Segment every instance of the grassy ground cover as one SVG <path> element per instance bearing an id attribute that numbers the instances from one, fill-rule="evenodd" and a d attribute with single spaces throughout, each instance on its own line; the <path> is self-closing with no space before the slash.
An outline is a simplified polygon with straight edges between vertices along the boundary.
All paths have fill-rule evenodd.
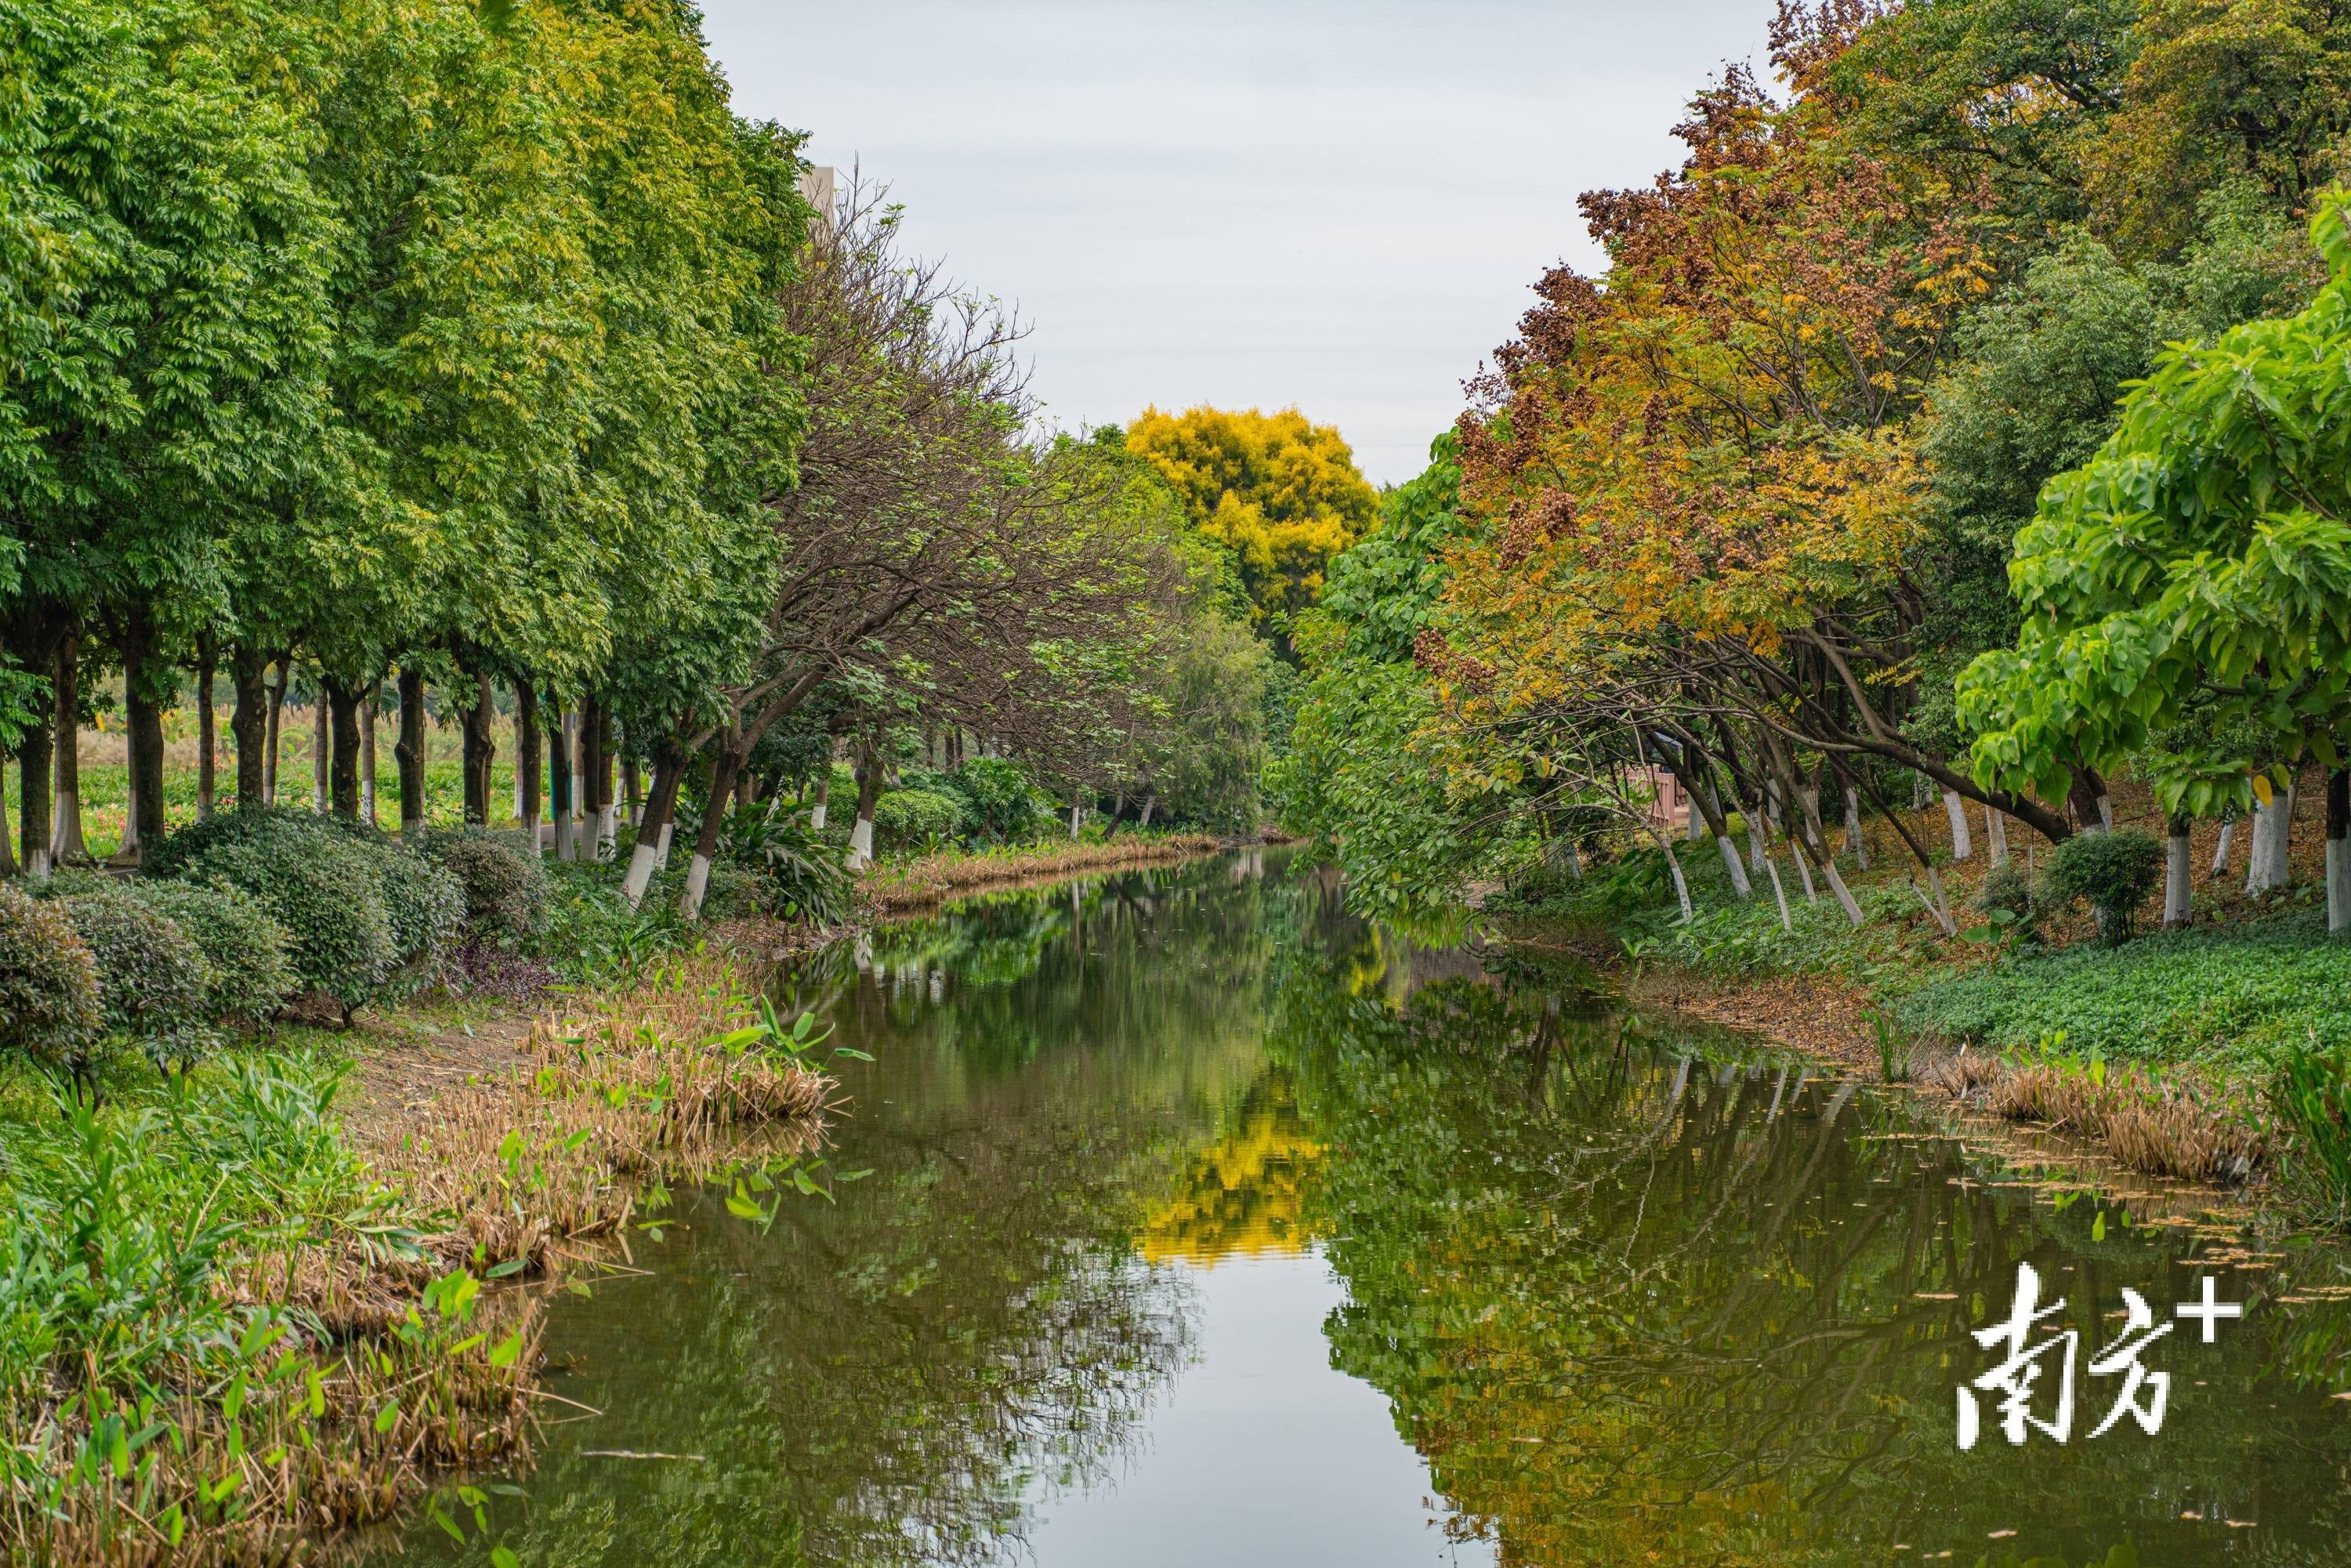
<path id="1" fill-rule="evenodd" d="M 562 1245 L 616 1230 L 672 1177 L 726 1178 L 754 1219 L 771 1211 L 776 1190 L 812 1182 L 807 1131 L 747 1152 L 739 1134 L 757 1124 L 810 1129 L 824 1092 L 813 1038 L 759 1007 L 755 975 L 707 953 L 649 965 L 622 988 L 577 998 L 416 1113 L 346 1120 L 350 1038 L 301 1030 L 218 1056 L 177 1081 L 120 1066 L 81 1097 L 21 1063 L 0 1075 L 0 1526 L 40 1562 L 268 1561 L 296 1534 L 319 1537 L 398 1509 L 436 1468 L 511 1455 L 528 1443 L 536 1295 L 490 1286 L 546 1272 Z"/>

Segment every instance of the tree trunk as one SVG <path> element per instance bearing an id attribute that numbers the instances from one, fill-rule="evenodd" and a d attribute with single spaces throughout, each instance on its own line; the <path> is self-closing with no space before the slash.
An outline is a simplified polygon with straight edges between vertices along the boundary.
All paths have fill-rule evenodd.
<path id="1" fill-rule="evenodd" d="M 214 699 L 214 652 L 210 636 L 200 637 L 196 687 L 199 727 L 199 744 L 196 812 L 198 821 L 209 821 L 215 810 L 217 772 L 216 760 L 217 733 Z"/>
<path id="2" fill-rule="evenodd" d="M 401 831 L 402 839 L 413 841 L 423 833 L 428 821 L 427 778 L 429 735 L 422 671 L 403 665 L 399 675 L 400 728 L 394 749 L 401 801 Z"/>
<path id="3" fill-rule="evenodd" d="M 53 825 L 50 809 L 53 768 L 54 712 L 26 730 L 19 753 L 21 785 L 20 839 L 24 868 L 28 877 L 45 877 L 50 873 Z"/>
<path id="4" fill-rule="evenodd" d="M 265 807 L 277 804 L 279 767 L 281 758 L 282 713 L 290 680 L 290 671 L 287 656 L 280 655 L 274 662 L 277 677 L 266 685 L 267 699 L 262 755 L 262 784 L 260 799 Z"/>
<path id="5" fill-rule="evenodd" d="M 266 747 L 268 698 L 266 685 L 266 658 L 240 645 L 232 652 L 230 668 L 234 696 L 230 725 L 235 756 L 235 798 L 239 810 L 256 810 L 262 807 L 266 793 L 264 773 Z"/>
<path id="6" fill-rule="evenodd" d="M 2010 859 L 2010 849 L 2005 830 L 2005 815 L 1986 804 L 1983 808 L 1985 819 L 1989 865 L 1994 870 L 2008 865 Z"/>
<path id="7" fill-rule="evenodd" d="M 1871 867 L 1862 823 L 1857 791 L 1848 784 L 1843 790 L 1845 807 L 1845 828 L 1848 843 L 1854 852 L 1857 870 L 1866 871 Z"/>
<path id="8" fill-rule="evenodd" d="M 680 907 L 681 916 L 689 921 L 698 920 L 709 874 L 719 841 L 727 803 L 745 758 L 732 745 L 723 746 L 714 758 L 706 808 L 689 867 L 687 883 Z"/>
<path id="9" fill-rule="evenodd" d="M 2173 817 L 2168 826 L 2166 877 L 2163 925 L 2171 928 L 2187 925 L 2192 917 L 2192 872 L 2190 833 L 2193 822 L 2187 816 Z"/>
<path id="10" fill-rule="evenodd" d="M 462 771 L 464 793 L 464 819 L 468 826 L 486 826 L 489 819 L 489 804 L 496 747 L 493 727 L 496 712 L 487 672 L 476 672 L 473 678 L 472 704 L 461 710 Z"/>
<path id="11" fill-rule="evenodd" d="M 0 878 L 13 878 L 17 875 L 19 869 L 15 851 L 13 835 L 8 831 L 5 786 L 0 786 Z"/>
<path id="12" fill-rule="evenodd" d="M 333 737 L 329 698 L 322 669 L 315 681 L 312 706 L 312 741 L 311 760 L 314 783 L 313 810 L 323 815 L 329 810 Z"/>
<path id="13" fill-rule="evenodd" d="M 608 704 L 599 703 L 596 712 L 596 759 L 593 767 L 595 819 L 596 825 L 595 859 L 609 861 L 617 855 L 618 813 L 616 802 L 615 774 L 618 757 L 613 714 Z"/>
<path id="14" fill-rule="evenodd" d="M 1783 932 L 1792 932 L 1792 923 L 1783 883 L 1775 862 L 1766 857 L 1764 864 L 1772 885 Z"/>
<path id="15" fill-rule="evenodd" d="M 579 772 L 577 787 L 581 810 L 582 831 L 579 851 L 581 860 L 597 860 L 601 854 L 603 799 L 606 792 L 602 779 L 604 771 L 603 712 L 596 698 L 591 695 L 582 696 L 578 716 Z"/>
<path id="16" fill-rule="evenodd" d="M 1147 832 L 1155 805 L 1155 796 L 1145 795 L 1141 811 L 1138 831 Z M 1569 847 L 1572 855 L 1574 849 L 1571 839 Z M 1577 869 L 1577 874 L 1580 875 L 1580 865 Z"/>
<path id="17" fill-rule="evenodd" d="M 360 706 L 360 816 L 364 824 L 371 829 L 379 827 L 377 805 L 377 693 L 381 681 L 371 681 Z"/>
<path id="18" fill-rule="evenodd" d="M 90 862 L 81 819 L 78 783 L 79 696 L 78 692 L 78 634 L 68 634 L 58 644 L 53 674 L 56 706 L 54 758 L 54 836 L 51 858 L 53 865 L 79 865 Z"/>
<path id="19" fill-rule="evenodd" d="M 2325 873 L 2327 923 L 2330 936 L 2341 936 L 2351 929 L 2351 768 L 2336 768 L 2327 774 L 2325 832 Z"/>
<path id="20" fill-rule="evenodd" d="M 627 824 L 633 829 L 643 829 L 644 800 L 639 750 L 632 738 L 624 733 L 621 737 L 621 746 L 623 814 Z"/>
<path id="21" fill-rule="evenodd" d="M 1073 787 L 1069 816 L 1069 837 L 1073 841 L 1079 838 L 1081 832 L 1082 797 L 1080 791 Z M 861 821 L 864 821 L 863 800 L 863 790 L 861 783 Z"/>
<path id="22" fill-rule="evenodd" d="M 1961 798 L 1956 791 L 1946 789 L 1942 794 L 1949 821 L 1953 861 L 1961 863 L 1971 858 L 1972 849 L 1969 825 Z"/>
<path id="23" fill-rule="evenodd" d="M 128 616 L 119 648 L 123 665 L 127 716 L 128 798 L 124 831 L 113 864 L 136 867 L 146 847 L 162 838 L 163 818 L 162 711 L 156 693 L 152 610 L 140 604 Z"/>
<path id="24" fill-rule="evenodd" d="M 322 673 L 320 686 L 321 709 L 329 716 L 329 802 L 334 813 L 350 821 L 358 821 L 360 805 L 360 772 L 361 728 L 359 711 L 361 687 L 327 679 Z"/>
<path id="25" fill-rule="evenodd" d="M 2231 807 L 2222 818 L 2210 875 L 2216 881 L 2227 873 L 2237 824 L 2237 814 Z"/>
<path id="26" fill-rule="evenodd" d="M 2257 895 L 2287 885 L 2291 879 L 2289 854 L 2291 821 L 2294 800 L 2294 790 L 2290 788 L 2273 793 L 2269 805 L 2256 807 L 2246 886 L 2248 895 Z"/>
<path id="27" fill-rule="evenodd" d="M 821 831 L 826 825 L 831 777 L 831 761 L 829 754 L 820 765 L 814 789 L 814 803 L 810 821 L 812 831 Z"/>
<path id="28" fill-rule="evenodd" d="M 651 790 L 623 884 L 623 894 L 632 907 L 639 904 L 664 855 L 674 818 L 675 798 L 682 778 L 685 758 L 672 747 L 664 747 L 656 758 Z"/>
<path id="29" fill-rule="evenodd" d="M 858 788 L 857 810 L 851 837 L 848 867 L 852 873 L 863 870 L 872 860 L 873 826 L 872 815 L 882 788 L 883 772 L 879 758 L 871 743 L 862 749 L 857 774 Z"/>
<path id="30" fill-rule="evenodd" d="M 517 820 L 529 853 L 535 858 L 542 855 L 539 827 L 543 812 L 542 789 L 543 747 L 538 691 L 528 679 L 515 682 L 515 714 L 516 773 L 517 787 Z"/>
<path id="31" fill-rule="evenodd" d="M 547 723 L 549 784 L 549 810 L 553 820 L 553 849 L 558 862 L 569 862 L 575 859 L 571 816 L 572 774 L 570 741 L 573 719 L 567 710 L 559 706 L 549 713 Z"/>

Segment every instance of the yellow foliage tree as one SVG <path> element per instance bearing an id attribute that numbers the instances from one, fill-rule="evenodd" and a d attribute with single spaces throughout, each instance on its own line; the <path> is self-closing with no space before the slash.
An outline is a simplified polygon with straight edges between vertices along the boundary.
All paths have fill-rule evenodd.
<path id="1" fill-rule="evenodd" d="M 1177 416 L 1154 407 L 1139 417 L 1127 433 L 1128 446 L 1155 467 L 1181 498 L 1194 525 L 1232 552 L 1259 629 L 1279 629 L 1281 619 L 1317 601 L 1328 562 L 1369 528 L 1377 513 L 1377 495 L 1356 467 L 1350 449 L 1334 426 L 1314 424 L 1294 408 L 1270 414 L 1196 407 Z"/>

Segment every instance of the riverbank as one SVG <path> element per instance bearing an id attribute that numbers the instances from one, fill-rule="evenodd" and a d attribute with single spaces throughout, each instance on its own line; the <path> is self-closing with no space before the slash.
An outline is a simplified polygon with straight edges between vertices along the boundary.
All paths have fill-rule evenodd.
<path id="1" fill-rule="evenodd" d="M 0 1415 L 5 1415 L 5 1533 L 37 1561 L 254 1563 L 395 1512 L 444 1469 L 516 1462 L 528 1454 L 537 1407 L 538 1292 L 487 1288 L 504 1281 L 546 1280 L 660 1219 L 670 1180 L 727 1178 L 754 1217 L 773 1211 L 768 1193 L 810 1183 L 827 1082 L 810 1036 L 760 1010 L 761 960 L 707 948 L 642 967 L 625 986 L 569 996 L 517 1030 L 502 1019 L 476 1058 L 420 1092 L 387 1098 L 364 1064 L 367 1036 L 423 1024 L 396 1012 L 347 1047 L 294 1030 L 273 1044 L 225 1054 L 178 1083 L 127 1074 L 101 1084 L 99 1108 L 72 1104 L 25 1073 L 0 1083 L 13 1251 L 27 1263 L 0 1284 Z"/>
<path id="2" fill-rule="evenodd" d="M 1948 936 L 1928 909 L 1917 863 L 1887 824 L 1873 822 L 1865 838 L 1869 867 L 1840 844 L 1840 870 L 1865 917 L 1858 927 L 1841 911 L 1818 868 L 1778 864 L 1789 907 L 1784 925 L 1767 875 L 1750 873 L 1758 896 L 1740 899 L 1712 844 L 1677 844 L 1697 915 L 1681 923 L 1661 858 L 1652 850 L 1594 867 L 1585 879 L 1506 890 L 1492 902 L 1507 930 L 1538 945 L 1568 946 L 1614 968 L 1631 1000 L 1764 1033 L 1797 1048 L 1951 1098 L 1959 1107 L 2089 1140 L 2130 1172 L 2251 1189 L 2292 1223 L 2335 1224 L 2343 1209 L 2338 1139 L 2351 1129 L 2340 1064 L 2351 1012 L 2351 948 L 2327 940 L 2317 903 L 2318 837 L 2306 819 L 2294 849 L 2295 882 L 2265 896 L 2243 894 L 2243 834 L 2220 880 L 2208 875 L 2217 844 L 2198 842 L 2197 918 L 2180 931 L 2158 932 L 2159 907 L 2140 912 L 2140 937 L 2116 946 L 2099 941 L 2088 911 L 2038 899 L 2028 923 L 1998 922 L 1983 908 L 1989 866 L 1980 821 L 1969 860 L 1951 859 L 1948 820 L 1938 808 L 1905 820 L 1912 837 L 1930 845 L 1959 938 Z M 2160 829 L 2148 801 L 2126 789 L 2116 800 L 2117 826 Z M 2011 867 L 2022 872 L 2029 858 L 2020 836 Z"/>
<path id="3" fill-rule="evenodd" d="M 859 904 L 876 917 L 926 911 L 958 897 L 1096 873 L 1165 864 L 1220 852 L 1233 845 L 1209 834 L 1184 833 L 1158 835 L 1124 834 L 1101 841 L 1061 841 L 977 852 L 957 852 L 902 861 L 878 862 L 858 889 Z"/>

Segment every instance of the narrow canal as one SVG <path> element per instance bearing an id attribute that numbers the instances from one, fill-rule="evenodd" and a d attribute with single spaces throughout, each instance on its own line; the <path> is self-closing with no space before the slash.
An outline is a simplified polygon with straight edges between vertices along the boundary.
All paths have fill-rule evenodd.
<path id="1" fill-rule="evenodd" d="M 2351 1487 L 2351 1275 L 2334 1253 L 2262 1253 L 2182 1194 L 2116 1197 L 1999 1160 L 1917 1103 L 1741 1039 L 1612 1009 L 1573 972 L 1514 956 L 1421 945 L 1346 915 L 1322 875 L 1244 857 L 984 901 L 821 956 L 788 982 L 871 1061 L 844 1064 L 848 1109 L 834 1131 L 835 1198 L 788 1200 L 768 1230 L 729 1214 L 719 1194 L 683 1195 L 663 1240 L 635 1239 L 639 1268 L 557 1304 L 549 1342 L 557 1404 L 537 1469 L 484 1490 L 485 1529 L 447 1492 L 464 1542 L 423 1518 L 405 1535 L 405 1562 L 681 1565 L 1702 1563 L 2272 1564 L 2342 1562 Z M 2039 1281 L 2021 1339 L 1995 1334 L 2017 1310 L 2021 1264 Z"/>

